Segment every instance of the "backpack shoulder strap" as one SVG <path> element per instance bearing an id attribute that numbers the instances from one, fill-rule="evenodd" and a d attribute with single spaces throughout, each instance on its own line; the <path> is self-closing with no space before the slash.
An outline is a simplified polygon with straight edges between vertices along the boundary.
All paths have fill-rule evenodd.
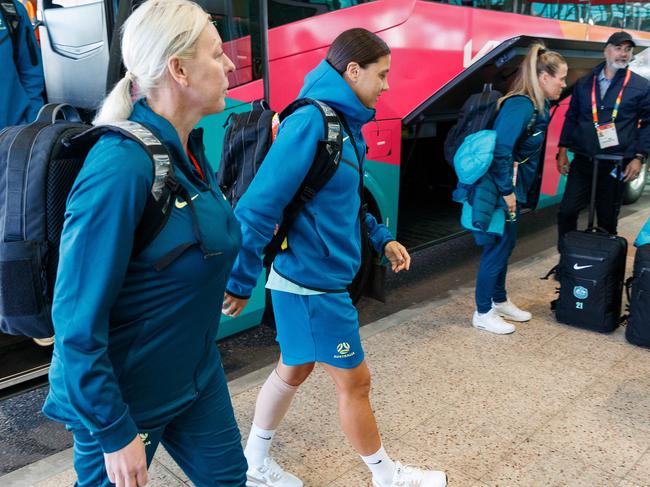
<path id="1" fill-rule="evenodd" d="M 83 143 L 92 145 L 103 135 L 107 133 L 117 133 L 138 143 L 145 151 L 152 161 L 153 181 L 151 191 L 147 200 L 143 214 L 136 230 L 132 255 L 136 256 L 149 245 L 160 232 L 167 222 L 171 213 L 174 197 L 178 193 L 180 184 L 176 178 L 170 153 L 163 143 L 145 126 L 136 122 L 126 120 L 96 126 L 71 139 L 70 143 Z"/>
<path id="2" fill-rule="evenodd" d="M 338 144 L 341 148 L 342 144 L 341 121 L 336 111 L 321 101 L 309 98 L 302 98 L 294 101 L 285 108 L 279 115 L 280 122 L 302 107 L 310 105 L 315 106 L 322 115 L 324 127 L 324 140 L 330 143 Z"/>
<path id="3" fill-rule="evenodd" d="M 539 111 L 537 107 L 533 101 L 529 99 L 533 105 L 533 113 L 529 122 L 527 125 L 526 132 L 530 137 L 534 131 L 534 129 L 536 125 L 539 114 Z"/>
<path id="4" fill-rule="evenodd" d="M 264 265 L 268 267 L 278 253 L 291 226 L 304 207 L 331 178 L 337 170 L 341 160 L 343 141 L 341 120 L 335 111 L 326 104 L 318 100 L 305 98 L 296 100 L 283 110 L 279 116 L 281 120 L 289 116 L 295 111 L 303 106 L 312 105 L 318 108 L 323 118 L 324 124 L 324 138 L 318 141 L 316 153 L 311 165 L 298 190 L 284 210 L 281 224 L 278 230 L 265 249 Z"/>
<path id="5" fill-rule="evenodd" d="M 50 124 L 44 122 L 36 122 L 23 126 L 17 127 L 17 131 L 6 155 L 6 188 L 12 188 L 12 191 L 7 192 L 4 228 L 4 241 L 19 241 L 25 239 L 25 222 L 23 216 L 24 207 L 23 198 L 27 184 L 27 172 L 33 144 L 37 134 Z"/>
<path id="6" fill-rule="evenodd" d="M 343 143 L 342 121 L 336 111 L 321 101 L 309 98 L 297 99 L 278 115 L 281 121 L 303 106 L 311 105 L 317 107 L 322 115 L 324 126 L 324 138 L 319 141 L 315 157 L 309 170 L 301 186 L 301 190 L 297 196 L 306 203 L 327 183 L 337 169 L 341 159 Z"/>

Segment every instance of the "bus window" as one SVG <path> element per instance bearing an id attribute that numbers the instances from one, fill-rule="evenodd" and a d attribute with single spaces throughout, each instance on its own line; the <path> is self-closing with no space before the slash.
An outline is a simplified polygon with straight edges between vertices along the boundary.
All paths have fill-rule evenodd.
<path id="1" fill-rule="evenodd" d="M 229 81 L 230 87 L 235 87 L 260 78 L 261 74 L 259 55 L 259 27 L 257 22 L 258 0 L 198 0 L 197 3 L 203 7 L 211 16 L 214 24 L 222 37 L 224 51 L 235 65 L 235 71 L 229 75 Z"/>
<path id="2" fill-rule="evenodd" d="M 592 0 L 590 7 L 590 23 L 598 25 L 616 28 L 620 29 L 625 28 L 626 22 L 626 11 L 625 0 Z"/>
<path id="3" fill-rule="evenodd" d="M 549 18 L 558 18 L 559 0 L 553 0 L 530 2 L 526 0 L 450 0 L 446 1 L 442 0 L 441 3 L 448 3 L 453 5 L 466 6 L 477 8 L 535 16 Z"/>
<path id="4" fill-rule="evenodd" d="M 650 31 L 650 4 L 637 2 L 628 2 L 626 4 L 626 23 L 625 28 L 642 31 Z"/>
<path id="5" fill-rule="evenodd" d="M 563 2 L 559 4 L 558 17 L 559 20 L 586 23 L 589 18 L 589 3 L 578 0 L 569 0 L 565 3 Z"/>
<path id="6" fill-rule="evenodd" d="M 268 4 L 269 6 L 269 27 L 276 27 L 293 22 L 314 16 L 368 2 L 373 0 L 269 0 Z"/>
<path id="7" fill-rule="evenodd" d="M 525 0 L 520 3 L 521 11 L 517 13 L 541 17 L 555 19 L 559 18 L 559 4 L 557 0 L 529 2 Z"/>

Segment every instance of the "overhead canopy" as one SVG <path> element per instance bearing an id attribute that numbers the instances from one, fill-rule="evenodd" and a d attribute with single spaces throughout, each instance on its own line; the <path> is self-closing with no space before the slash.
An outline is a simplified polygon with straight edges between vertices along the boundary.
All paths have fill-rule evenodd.
<path id="1" fill-rule="evenodd" d="M 469 94 L 480 92 L 486 83 L 492 84 L 493 88 L 505 93 L 512 82 L 522 61 L 526 55 L 532 42 L 536 40 L 542 40 L 548 49 L 559 52 L 567 61 L 569 68 L 567 84 L 563 97 L 567 96 L 576 80 L 587 73 L 604 60 L 603 56 L 604 42 L 597 42 L 523 36 L 519 36 L 504 41 L 457 76 L 421 104 L 403 119 L 405 124 L 426 120 L 433 121 L 449 120 L 455 118 Z M 650 46 L 650 41 L 636 40 L 635 54 Z"/>

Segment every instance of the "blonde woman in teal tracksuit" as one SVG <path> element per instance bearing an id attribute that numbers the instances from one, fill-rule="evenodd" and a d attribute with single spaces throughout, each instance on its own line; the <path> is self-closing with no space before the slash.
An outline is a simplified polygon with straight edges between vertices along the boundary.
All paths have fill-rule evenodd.
<path id="1" fill-rule="evenodd" d="M 478 231 L 474 232 L 476 242 L 483 247 L 475 291 L 476 309 L 472 318 L 472 324 L 475 328 L 497 334 L 510 334 L 516 330 L 515 325 L 507 321 L 526 322 L 532 318 L 531 313 L 521 309 L 508 298 L 506 287 L 508 260 L 515 246 L 517 237 L 517 218 L 520 208 L 529 207 L 529 192 L 535 189 L 535 182 L 540 174 L 538 165 L 543 163 L 540 158 L 549 121 L 549 101 L 558 100 L 566 86 L 567 64 L 561 55 L 553 51 L 548 51 L 540 44 L 535 43 L 531 47 L 520 68 L 511 90 L 499 102 L 499 111 L 493 125 L 497 135 L 493 161 L 485 177 L 493 178 L 498 194 L 498 198 L 503 200 L 511 217 L 506 223 L 503 235 L 499 236 Z M 535 126 L 529 127 L 532 121 Z"/>
<path id="2" fill-rule="evenodd" d="M 137 122 L 151 131 L 168 149 L 177 180 L 194 204 L 176 198 L 164 228 L 142 252 L 132 256 L 135 235 L 154 181 L 151 159 L 138 143 L 113 133 L 104 135 L 89 153 L 68 197 L 52 314 L 56 335 L 49 376 L 50 390 L 43 411 L 49 417 L 64 424 L 74 435 L 74 464 L 78 478 L 76 487 L 142 487 L 148 483 L 147 467 L 161 443 L 196 487 L 245 487 L 247 467 L 216 341 L 221 313 L 214 301 L 222 294 L 241 243 L 240 227 L 219 189 L 204 152 L 202 130 L 193 128 L 203 116 L 224 111 L 228 75 L 235 69 L 208 14 L 196 4 L 185 0 L 148 0 L 138 7 L 125 23 L 122 50 L 127 71 L 104 102 L 95 123 Z"/>
<path id="3" fill-rule="evenodd" d="M 248 464 L 248 486 L 297 487 L 304 485 L 298 478 L 282 469 L 269 455 L 271 441 L 298 387 L 309 376 L 318 361 L 336 383 L 341 426 L 349 441 L 371 470 L 374 487 L 405 485 L 417 487 L 442 487 L 447 484 L 444 472 L 427 471 L 393 462 L 383 448 L 369 400 L 370 376 L 360 339 L 357 313 L 346 290 L 359 269 L 361 256 L 359 179 L 364 170 L 365 146 L 361 127 L 375 116 L 374 108 L 381 93 L 388 89 L 387 77 L 390 66 L 390 50 L 378 36 L 363 29 L 351 29 L 337 37 L 324 60 L 307 75 L 299 96 L 320 100 L 336 110 L 347 123 L 341 164 L 332 178 L 305 207 L 288 233 L 288 249 L 275 258 L 267 285 L 271 290 L 281 358 L 259 393 L 252 428 L 245 451 Z M 281 123 L 278 135 L 257 175 L 234 212 L 242 226 L 243 244 L 227 286 L 223 312 L 235 317 L 246 304 L 262 268 L 262 250 L 271 238 L 284 208 L 298 188 L 313 160 L 318 140 L 324 138 L 322 116 L 315 107 L 306 105 Z M 395 240 L 384 225 L 368 214 L 365 221 L 370 240 L 376 251 L 389 259 L 394 272 L 410 268 L 410 257 L 405 248 Z"/>

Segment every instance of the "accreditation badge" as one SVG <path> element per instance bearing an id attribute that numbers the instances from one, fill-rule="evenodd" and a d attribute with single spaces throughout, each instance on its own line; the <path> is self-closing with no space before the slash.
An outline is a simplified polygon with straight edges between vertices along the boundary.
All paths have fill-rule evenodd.
<path id="1" fill-rule="evenodd" d="M 619 141 L 616 129 L 614 123 L 600 125 L 596 128 L 599 144 L 601 149 L 605 149 L 610 147 L 619 146 Z"/>

